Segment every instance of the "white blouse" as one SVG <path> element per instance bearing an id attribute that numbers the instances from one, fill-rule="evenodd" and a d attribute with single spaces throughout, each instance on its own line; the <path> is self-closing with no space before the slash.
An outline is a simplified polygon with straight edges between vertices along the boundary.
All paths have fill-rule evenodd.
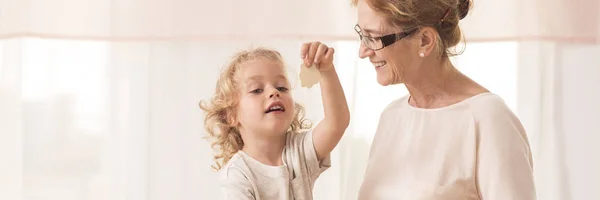
<path id="1" fill-rule="evenodd" d="M 527 136 L 521 123 L 500 97 L 492 93 L 483 93 L 446 107 L 434 109 L 423 109 L 410 106 L 406 97 L 394 101 L 385 109 L 381 115 L 377 131 L 372 144 L 367 168 L 359 194 L 359 200 L 487 200 L 535 200 L 536 196 L 534 183 L 532 158 Z"/>

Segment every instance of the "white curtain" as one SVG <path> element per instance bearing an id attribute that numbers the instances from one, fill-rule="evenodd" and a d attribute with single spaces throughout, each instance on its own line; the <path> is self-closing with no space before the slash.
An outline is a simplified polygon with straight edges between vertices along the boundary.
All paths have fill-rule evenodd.
<path id="1" fill-rule="evenodd" d="M 290 76 L 297 77 L 300 44 L 316 38 L 336 48 L 336 65 L 351 108 L 352 122 L 343 140 L 333 153 L 333 167 L 317 181 L 315 199 L 355 199 L 361 182 L 370 144 L 381 110 L 392 100 L 406 94 L 403 86 L 380 87 L 375 80 L 375 72 L 368 61 L 357 59 L 358 45 L 352 27 L 356 18 L 347 0 L 337 0 L 324 4 L 320 1 L 227 1 L 150 1 L 0 0 L 0 139 L 0 199 L 15 200 L 108 200 L 219 199 L 216 173 L 211 170 L 211 149 L 203 137 L 204 131 L 198 101 L 209 97 L 214 90 L 216 75 L 234 51 L 252 46 L 267 46 L 281 51 L 288 64 Z M 541 200 L 577 200 L 598 199 L 600 157 L 595 156 L 600 140 L 600 88 L 600 44 L 600 3 L 592 0 L 475 1 L 473 13 L 463 23 L 468 42 L 464 54 L 453 59 L 458 68 L 503 98 L 522 120 L 528 132 L 534 155 L 538 195 Z M 319 88 L 307 89 L 296 86 L 293 97 L 307 107 L 307 115 L 315 123 L 323 117 Z M 316 10 L 320 15 L 307 14 Z"/>
<path id="2" fill-rule="evenodd" d="M 600 157 L 596 154 L 600 149 L 597 144 L 600 140 L 600 118 L 598 114 L 600 110 L 600 68 L 600 44 L 577 44 L 562 42 L 538 42 L 521 42 L 519 49 L 519 82 L 519 108 L 518 112 L 528 132 L 533 150 L 539 199 L 560 200 L 600 199 L 600 193 L 597 192 L 600 187 L 599 179 Z"/>
<path id="3" fill-rule="evenodd" d="M 206 141 L 202 140 L 203 133 L 201 113 L 198 104 L 199 100 L 210 97 L 214 90 L 216 78 L 222 66 L 233 51 L 254 45 L 249 42 L 118 42 L 51 40 L 26 38 L 4 41 L 1 72 L 2 82 L 2 132 L 9 140 L 3 140 L 14 147 L 9 149 L 12 160 L 4 172 L 10 179 L 6 185 L 17 190 L 6 190 L 25 199 L 214 199 L 219 191 L 216 183 L 216 174 L 211 171 L 211 150 Z M 254 43 L 279 49 L 290 63 L 290 74 L 294 73 L 295 64 L 300 62 L 298 51 L 301 43 L 294 41 L 258 41 Z M 317 121 L 320 116 L 317 90 L 299 89 L 295 91 L 296 99 L 306 105 L 309 117 Z"/>

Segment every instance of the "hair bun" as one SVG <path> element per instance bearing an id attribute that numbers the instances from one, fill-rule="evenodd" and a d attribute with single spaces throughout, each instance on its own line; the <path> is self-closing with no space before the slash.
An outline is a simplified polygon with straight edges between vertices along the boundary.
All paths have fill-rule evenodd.
<path id="1" fill-rule="evenodd" d="M 468 13 L 470 8 L 471 0 L 459 0 L 458 9 L 459 19 L 461 20 L 465 18 L 466 17 Z"/>

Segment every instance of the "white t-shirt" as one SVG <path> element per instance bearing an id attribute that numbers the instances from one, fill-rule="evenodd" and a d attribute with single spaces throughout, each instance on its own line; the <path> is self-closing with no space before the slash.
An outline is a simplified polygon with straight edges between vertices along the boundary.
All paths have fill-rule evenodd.
<path id="1" fill-rule="evenodd" d="M 221 184 L 224 194 L 226 200 L 313 200 L 313 187 L 315 182 L 319 175 L 331 166 L 329 155 L 320 162 L 318 161 L 312 137 L 312 130 L 298 133 L 288 133 L 285 148 L 282 154 L 283 166 L 268 166 L 256 160 L 242 151 L 237 152 L 226 165 L 220 170 Z"/>
<path id="2" fill-rule="evenodd" d="M 532 158 L 526 133 L 520 122 L 499 96 L 491 93 L 483 93 L 446 107 L 434 109 L 422 109 L 408 105 L 408 96 L 392 102 L 381 115 L 377 131 L 372 144 L 367 168 L 359 194 L 359 200 L 507 200 L 536 200 L 534 183 Z"/>

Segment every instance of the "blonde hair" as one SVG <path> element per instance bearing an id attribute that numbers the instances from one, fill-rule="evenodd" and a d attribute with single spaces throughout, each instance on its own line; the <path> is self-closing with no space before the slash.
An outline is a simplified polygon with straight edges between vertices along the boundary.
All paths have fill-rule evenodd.
<path id="1" fill-rule="evenodd" d="M 233 55 L 229 63 L 222 71 L 216 85 L 215 95 L 208 101 L 200 101 L 200 108 L 205 112 L 204 125 L 208 134 L 207 138 L 212 140 L 211 146 L 215 152 L 214 159 L 215 163 L 212 167 L 216 170 L 220 170 L 231 158 L 234 154 L 243 148 L 244 143 L 238 129 L 238 122 L 236 118 L 236 109 L 240 98 L 238 94 L 239 90 L 238 78 L 241 64 L 253 60 L 260 58 L 264 58 L 284 64 L 282 56 L 276 51 L 269 49 L 260 47 L 255 49 L 240 51 Z M 312 126 L 308 120 L 304 119 L 304 107 L 295 102 L 294 118 L 288 130 L 290 132 L 295 133 Z"/>
<path id="2" fill-rule="evenodd" d="M 437 49 L 443 57 L 452 56 L 460 54 L 451 52 L 449 49 L 456 46 L 462 40 L 462 33 L 458 25 L 459 21 L 467 15 L 472 4 L 471 0 L 380 0 L 363 0 L 376 12 L 384 17 L 386 21 L 386 25 L 396 28 L 402 28 L 405 30 L 411 30 L 423 27 L 433 27 L 439 34 L 437 45 Z M 356 6 L 360 0 L 352 0 L 352 5 Z"/>

